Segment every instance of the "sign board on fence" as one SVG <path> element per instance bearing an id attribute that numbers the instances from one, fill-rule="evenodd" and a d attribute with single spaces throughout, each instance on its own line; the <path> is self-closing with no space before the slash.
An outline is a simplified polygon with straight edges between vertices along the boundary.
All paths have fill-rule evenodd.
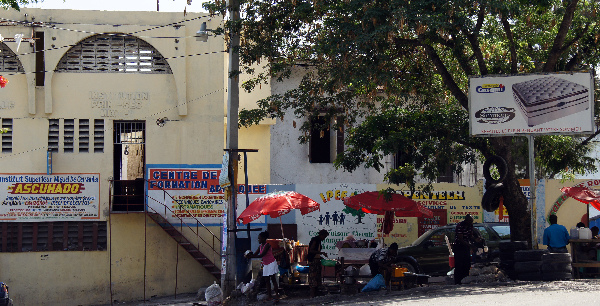
<path id="1" fill-rule="evenodd" d="M 56 174 L 52 175 L 40 174 L 0 174 L 0 196 L 1 200 L 0 211 L 0 220 L 7 222 L 80 221 L 99 220 L 100 216 L 99 196 L 100 192 L 100 174 L 84 174 Z"/>
<path id="2" fill-rule="evenodd" d="M 471 135 L 478 136 L 493 136 L 547 134 L 589 134 L 594 132 L 593 115 L 594 88 L 592 74 L 588 72 L 574 72 L 568 73 L 537 74 L 475 77 L 470 78 L 469 93 L 469 118 Z"/>

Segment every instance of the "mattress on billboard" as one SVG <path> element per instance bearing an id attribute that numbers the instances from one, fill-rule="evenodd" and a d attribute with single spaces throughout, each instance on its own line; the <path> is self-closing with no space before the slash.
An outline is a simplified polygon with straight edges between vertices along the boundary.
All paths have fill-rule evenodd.
<path id="1" fill-rule="evenodd" d="M 528 126 L 533 126 L 554 120 L 576 113 L 587 110 L 589 107 L 588 98 L 588 88 L 576 83 L 563 79 L 550 76 L 512 84 L 513 96 L 521 111 L 526 118 Z"/>

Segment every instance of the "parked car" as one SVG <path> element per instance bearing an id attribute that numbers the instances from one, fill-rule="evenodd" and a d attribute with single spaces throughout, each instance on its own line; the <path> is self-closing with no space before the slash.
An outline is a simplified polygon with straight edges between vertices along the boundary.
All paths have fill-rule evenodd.
<path id="1" fill-rule="evenodd" d="M 451 243 L 454 241 L 454 235 L 456 224 L 452 224 L 439 227 L 428 231 L 422 235 L 409 246 L 405 247 L 399 248 L 397 261 L 408 269 L 413 272 L 427 274 L 433 276 L 440 276 L 445 275 L 451 269 L 449 266 L 449 252 L 445 237 L 446 235 Z M 474 227 L 486 241 L 488 248 L 488 258 L 493 259 L 498 257 L 499 251 L 498 246 L 500 242 L 506 241 L 510 241 L 510 228 L 508 223 L 475 223 Z"/>

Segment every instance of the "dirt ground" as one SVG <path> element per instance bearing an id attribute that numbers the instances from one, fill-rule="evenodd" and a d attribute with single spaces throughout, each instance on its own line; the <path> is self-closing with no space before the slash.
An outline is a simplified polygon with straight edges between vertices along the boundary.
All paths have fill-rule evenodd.
<path id="1" fill-rule="evenodd" d="M 487 305 L 558 305 L 562 306 L 578 304 L 585 305 L 600 305 L 600 279 L 587 279 L 583 280 L 545 282 L 535 282 L 515 281 L 473 284 L 457 286 L 439 283 L 398 291 L 389 291 L 383 290 L 376 292 L 349 294 L 332 293 L 314 298 L 308 298 L 308 289 L 300 291 L 287 291 L 287 296 L 276 304 L 281 305 L 374 305 L 425 305 L 429 306 L 470 305 L 481 305 L 483 301 Z M 274 305 L 274 302 L 265 302 L 251 301 L 243 297 L 228 301 L 227 305 L 233 306 L 250 305 Z"/>
<path id="2" fill-rule="evenodd" d="M 497 305 L 555 306 L 580 305 L 600 305 L 600 279 L 583 279 L 579 280 L 546 282 L 536 281 L 514 281 L 473 284 L 456 286 L 443 283 L 435 283 L 419 287 L 397 291 L 389 291 L 383 290 L 376 292 L 348 294 L 331 293 L 313 298 L 308 297 L 309 291 L 308 287 L 286 288 L 286 296 L 277 303 L 252 300 L 242 296 L 226 301 L 225 306 L 252 306 L 289 305 L 294 306 L 327 305 L 413 305 L 442 306 L 458 305 L 462 306 Z M 208 305 L 204 300 L 196 298 L 195 294 L 185 294 L 174 298 L 165 297 L 137 303 L 116 303 L 112 305 L 159 305 L 188 306 Z M 335 287 L 329 287 L 333 291 Z"/>

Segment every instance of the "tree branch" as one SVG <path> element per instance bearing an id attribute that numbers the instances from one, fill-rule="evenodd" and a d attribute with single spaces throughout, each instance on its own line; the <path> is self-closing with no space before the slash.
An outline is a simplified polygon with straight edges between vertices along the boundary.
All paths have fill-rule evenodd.
<path id="1" fill-rule="evenodd" d="M 511 60 L 511 73 L 515 75 L 518 71 L 517 60 L 517 54 L 515 45 L 514 41 L 514 37 L 509 23 L 507 18 L 505 14 L 501 14 L 501 21 L 506 35 L 509 42 L 509 47 Z"/>
<path id="2" fill-rule="evenodd" d="M 548 58 L 542 70 L 544 72 L 550 72 L 554 71 L 556 63 L 560 57 L 564 42 L 568 33 L 570 27 L 572 23 L 574 15 L 578 2 L 578 0 L 571 0 L 567 6 L 560 26 L 552 47 L 549 53 Z"/>
<path id="3" fill-rule="evenodd" d="M 461 32 L 466 36 L 468 40 L 471 45 L 472 50 L 476 58 L 479 69 L 481 75 L 487 75 L 488 73 L 487 67 L 480 48 L 478 40 L 479 32 L 482 26 L 485 15 L 485 7 L 482 5 L 480 5 L 480 9 L 478 13 L 478 18 L 476 26 L 474 29 L 473 33 L 469 33 L 465 28 L 461 27 Z"/>
<path id="4" fill-rule="evenodd" d="M 426 44 L 422 44 L 428 56 L 436 67 L 438 72 L 441 76 L 444 83 L 448 88 L 464 109 L 468 109 L 468 97 L 458 86 L 435 50 L 432 46 Z"/>

